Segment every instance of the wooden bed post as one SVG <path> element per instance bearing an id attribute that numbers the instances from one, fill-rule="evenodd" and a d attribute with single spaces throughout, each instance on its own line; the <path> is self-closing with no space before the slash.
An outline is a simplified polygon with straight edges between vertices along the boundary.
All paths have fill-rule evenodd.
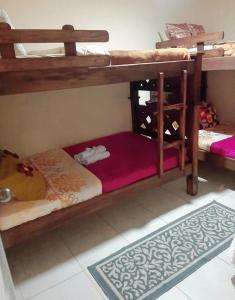
<path id="1" fill-rule="evenodd" d="M 140 99 L 138 92 L 138 89 L 136 87 L 137 82 L 130 82 L 130 98 L 129 98 L 131 101 L 131 106 L 132 124 L 132 131 L 135 133 L 139 133 L 138 127 L 139 128 L 138 124 L 138 120 L 137 116 L 138 112 L 139 99 Z"/>
<path id="2" fill-rule="evenodd" d="M 157 155 L 158 175 L 160 177 L 162 177 L 164 172 L 164 73 L 160 72 L 159 75 L 158 80 L 159 78 L 158 85 L 158 92 L 157 111 L 157 134 L 158 132 L 157 139 Z"/>
<path id="3" fill-rule="evenodd" d="M 12 59 L 16 58 L 14 46 L 14 44 L 10 44 L 11 43 L 7 44 L 0 44 L 0 49 L 1 57 L 4 59 Z M 0 23 L 0 30 L 3 31 L 11 30 L 11 26 L 9 24 L 5 23 Z"/>
<path id="4" fill-rule="evenodd" d="M 187 176 L 187 193 L 193 196 L 198 193 L 198 141 L 199 119 L 199 106 L 201 94 L 201 84 L 202 62 L 202 57 L 204 49 L 204 43 L 199 43 L 198 46 L 198 53 L 195 59 L 195 70 L 193 78 L 192 87 L 192 92 L 188 102 L 187 120 L 188 124 L 188 131 L 187 135 L 188 139 L 188 145 L 187 145 L 189 157 L 192 163 L 192 174 Z"/>
<path id="5" fill-rule="evenodd" d="M 77 54 L 76 47 L 76 43 L 74 42 L 69 43 L 67 41 L 65 44 L 64 42 L 65 54 L 67 56 L 76 56 Z M 74 27 L 71 25 L 64 25 L 62 28 L 63 30 L 68 31 L 74 31 Z"/>

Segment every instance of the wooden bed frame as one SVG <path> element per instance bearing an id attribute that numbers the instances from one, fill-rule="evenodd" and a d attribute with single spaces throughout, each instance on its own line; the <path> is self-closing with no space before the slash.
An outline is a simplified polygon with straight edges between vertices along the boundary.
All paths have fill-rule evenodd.
<path id="1" fill-rule="evenodd" d="M 183 176 L 187 176 L 187 192 L 192 195 L 197 194 L 198 184 L 198 154 L 197 150 L 198 140 L 198 105 L 200 97 L 202 54 L 200 52 L 194 60 L 183 61 L 113 66 L 109 64 L 109 57 L 103 56 L 80 57 L 76 56 L 76 42 L 108 42 L 108 31 L 87 31 L 75 30 L 69 25 L 64 26 L 62 30 L 12 30 L 8 24 L 0 23 L 0 50 L 2 57 L 0 61 L 0 95 L 7 95 L 30 92 L 54 90 L 96 85 L 102 85 L 148 79 L 158 78 L 159 83 L 157 89 L 159 96 L 159 100 L 157 104 L 158 118 L 157 126 L 158 136 L 156 147 L 158 154 L 158 162 L 159 174 L 110 193 L 104 194 L 77 205 L 54 212 L 48 215 L 1 232 L 2 238 L 5 248 L 9 247 L 62 225 L 73 217 L 84 216 L 112 203 L 123 199 L 133 193 L 137 193 L 148 188 L 157 186 Z M 64 43 L 66 57 L 56 58 L 15 58 L 14 43 L 59 43 Z M 180 140 L 164 145 L 163 126 L 163 118 L 164 110 L 176 109 L 180 110 L 181 121 L 180 126 Z M 180 104 L 172 106 L 164 106 L 163 92 L 164 86 L 164 78 L 176 76 L 181 78 L 181 87 Z M 163 152 L 165 148 L 175 147 L 179 147 L 180 155 L 180 163 L 179 168 L 165 172 L 163 170 Z M 187 99 L 187 78 L 191 78 L 191 97 Z M 187 152 L 190 161 L 185 163 L 185 133 L 187 137 Z"/>
<path id="2" fill-rule="evenodd" d="M 208 49 L 208 56 L 203 56 L 202 61 L 202 70 L 204 73 L 210 71 L 216 71 L 235 70 L 235 56 L 227 57 L 220 55 L 222 54 L 213 50 L 212 49 L 212 53 Z M 155 43 L 157 48 L 166 47 L 175 47 L 183 45 L 187 47 L 191 47 L 197 43 L 203 50 L 205 41 L 218 40 L 222 40 L 224 37 L 224 32 L 217 32 L 215 33 L 211 33 L 201 34 L 197 36 L 193 37 L 181 38 L 173 40 L 169 40 L 164 42 Z M 215 154 L 199 149 L 198 152 L 198 159 L 202 161 L 207 161 L 217 167 L 222 168 L 233 171 L 235 171 L 235 160 L 231 158 L 227 158 L 219 156 Z M 204 91 L 205 96 L 206 98 L 206 92 Z M 211 53 L 213 57 L 210 57 Z"/>
<path id="3" fill-rule="evenodd" d="M 226 169 L 231 171 L 235 171 L 235 159 L 219 156 L 219 155 L 209 152 L 199 149 L 198 152 L 198 158 L 200 161 L 204 161 L 209 162 L 215 166 L 216 167 Z"/>

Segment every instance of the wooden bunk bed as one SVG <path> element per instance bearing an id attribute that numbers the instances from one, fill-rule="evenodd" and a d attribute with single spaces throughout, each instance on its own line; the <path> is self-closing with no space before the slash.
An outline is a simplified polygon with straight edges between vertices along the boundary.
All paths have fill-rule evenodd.
<path id="1" fill-rule="evenodd" d="M 206 100 L 207 78 L 207 72 L 212 71 L 228 71 L 235 70 L 235 56 L 225 56 L 224 53 L 223 48 L 219 48 L 220 44 L 215 49 L 209 50 L 204 50 L 204 54 L 202 60 L 202 80 L 202 91 L 203 99 Z M 197 36 L 191 37 L 182 38 L 156 43 L 156 48 L 165 47 L 179 47 L 183 45 L 189 48 L 197 43 L 202 52 L 205 47 L 205 42 L 213 40 L 218 41 L 223 40 L 224 36 L 224 32 L 218 32 L 216 33 L 211 33 L 201 34 Z M 205 150 L 199 149 L 198 152 L 198 159 L 202 161 L 207 161 L 211 163 L 215 166 L 220 168 L 224 168 L 235 172 L 235 159 L 228 157 L 218 155 Z M 216 127 L 214 131 L 216 132 Z M 229 134 L 229 132 L 226 133 Z"/>
<path id="2" fill-rule="evenodd" d="M 166 41 L 162 42 L 156 42 L 156 48 L 162 48 L 185 47 L 190 48 L 197 44 L 204 53 L 202 64 L 202 71 L 214 71 L 231 70 L 235 70 L 235 56 L 224 56 L 223 48 L 219 48 L 220 44 L 214 49 L 208 50 L 204 50 L 205 42 L 212 41 L 220 41 L 224 39 L 224 32 L 217 32 L 213 33 L 206 33 L 195 36 L 183 38 L 179 38 Z"/>
<path id="3" fill-rule="evenodd" d="M 1 23 L 0 28 L 0 50 L 2 57 L 0 61 L 0 95 L 7 95 L 31 92 L 46 91 L 97 85 L 102 85 L 143 80 L 157 79 L 156 91 L 158 92 L 156 132 L 156 147 L 158 170 L 158 174 L 132 184 L 112 192 L 101 195 L 79 204 L 53 212 L 47 215 L 11 228 L 1 231 L 2 240 L 6 248 L 55 228 L 74 217 L 83 216 L 98 210 L 102 207 L 110 205 L 116 201 L 121 201 L 125 196 L 142 191 L 146 189 L 160 185 L 183 176 L 187 176 L 187 192 L 192 195 L 197 194 L 198 184 L 198 155 L 197 151 L 198 137 L 198 105 L 200 98 L 201 74 L 202 55 L 199 51 L 196 57 L 192 60 L 144 63 L 142 64 L 110 65 L 110 58 L 106 56 L 98 56 L 78 57 L 76 53 L 76 42 L 108 42 L 108 31 L 91 31 L 75 30 L 69 25 L 64 26 L 62 30 L 12 30 L 7 24 Z M 58 58 L 53 57 L 39 58 L 16 58 L 14 50 L 14 43 L 60 43 L 64 43 L 65 56 Z M 178 139 L 164 144 L 164 113 L 171 110 L 178 111 L 180 118 L 180 133 Z M 171 105 L 164 105 L 164 82 L 166 78 L 179 77 L 181 82 L 180 98 L 177 104 Z M 173 147 L 179 148 L 179 166 L 164 173 L 164 150 Z M 187 89 L 189 83 L 191 93 L 187 98 Z M 187 145 L 185 141 L 185 134 L 187 138 Z M 184 158 L 187 151 L 187 159 Z"/>

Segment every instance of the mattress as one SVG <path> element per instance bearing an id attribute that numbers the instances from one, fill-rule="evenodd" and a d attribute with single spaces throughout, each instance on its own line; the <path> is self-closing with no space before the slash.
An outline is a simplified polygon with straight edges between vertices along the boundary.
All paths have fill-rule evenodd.
<path id="1" fill-rule="evenodd" d="M 89 46 L 85 47 L 77 47 L 77 56 L 100 55 L 106 55 L 110 56 L 111 62 L 112 65 L 133 64 L 168 61 L 189 60 L 190 56 L 188 49 L 181 48 L 167 49 L 138 50 L 124 50 L 108 51 L 102 47 L 94 46 Z M 60 47 L 58 48 L 50 49 L 46 50 L 32 51 L 28 52 L 27 56 L 20 56 L 23 58 L 31 58 L 54 57 L 63 57 L 65 54 L 64 47 Z"/>
<path id="2" fill-rule="evenodd" d="M 46 182 L 46 198 L 33 201 L 21 201 L 14 199 L 5 204 L 0 204 L 0 231 L 6 230 L 26 222 L 48 215 L 54 211 L 78 204 L 99 195 L 119 189 L 138 181 L 152 176 L 158 174 L 156 148 L 156 141 L 150 139 L 130 132 L 121 133 L 97 139 L 61 149 L 50 150 L 30 157 L 25 163 L 30 164 L 43 175 Z M 97 162 L 86 167 L 74 160 L 73 156 L 88 147 L 96 146 L 103 145 L 110 151 L 111 156 L 104 160 Z M 178 150 L 173 148 L 164 151 L 164 170 L 167 171 L 176 167 L 179 165 Z"/>
<path id="3" fill-rule="evenodd" d="M 79 144 L 64 148 L 65 151 L 72 157 L 76 154 L 83 151 L 86 148 L 100 145 L 104 145 L 111 154 L 109 158 L 90 165 L 86 166 L 88 170 L 94 174 L 101 180 L 103 193 L 110 192 L 126 186 L 140 180 L 158 174 L 156 148 L 156 141 L 150 139 L 146 137 L 130 132 L 124 132 L 109 136 L 97 139 Z M 164 155 L 164 170 L 166 171 L 177 167 L 179 163 L 178 158 L 178 150 L 175 148 L 165 150 Z"/>
<path id="4" fill-rule="evenodd" d="M 210 128 L 206 130 L 199 130 L 199 149 L 216 154 L 223 157 L 235 159 L 235 125 L 231 124 L 227 124 L 223 125 L 219 125 L 214 128 Z"/>

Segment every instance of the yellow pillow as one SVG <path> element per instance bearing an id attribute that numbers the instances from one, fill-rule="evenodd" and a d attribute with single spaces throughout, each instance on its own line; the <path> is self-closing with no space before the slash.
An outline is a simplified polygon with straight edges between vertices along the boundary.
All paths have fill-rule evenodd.
<path id="1" fill-rule="evenodd" d="M 38 171 L 34 170 L 32 172 L 33 176 L 29 176 L 24 173 L 17 171 L 17 165 L 21 162 L 16 158 L 8 154 L 4 154 L 0 159 L 0 188 L 8 188 L 12 190 L 16 199 L 22 201 L 30 201 L 44 199 L 46 194 L 46 184 L 44 179 L 42 175 Z"/>

